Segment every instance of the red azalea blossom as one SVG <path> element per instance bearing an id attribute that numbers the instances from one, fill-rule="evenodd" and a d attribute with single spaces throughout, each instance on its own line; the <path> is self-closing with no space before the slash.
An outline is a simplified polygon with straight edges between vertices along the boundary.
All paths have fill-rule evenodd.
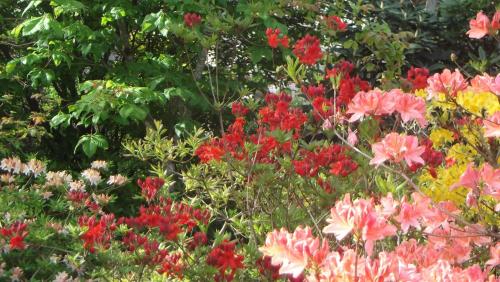
<path id="1" fill-rule="evenodd" d="M 266 32 L 266 36 L 268 41 L 269 46 L 272 48 L 276 48 L 281 44 L 284 48 L 288 48 L 289 46 L 289 40 L 287 36 L 285 35 L 280 38 L 281 30 L 278 28 L 274 29 L 270 28 L 267 28 Z"/>
<path id="2" fill-rule="evenodd" d="M 25 237 L 27 237 L 28 233 L 26 230 L 28 224 L 19 222 L 14 223 L 8 227 L 0 228 L 0 235 L 6 239 L 8 240 L 10 249 L 14 250 L 15 249 L 23 250 L 26 246 L 24 242 Z"/>
<path id="3" fill-rule="evenodd" d="M 317 85 L 319 86 L 311 85 L 307 86 L 302 86 L 301 89 L 304 94 L 310 99 L 313 99 L 317 97 L 321 97 L 324 96 L 325 92 L 325 89 L 323 85 L 321 84 Z"/>
<path id="4" fill-rule="evenodd" d="M 224 240 L 208 254 L 207 259 L 207 264 L 211 265 L 218 269 L 219 272 L 214 278 L 215 281 L 231 281 L 233 280 L 237 270 L 244 268 L 243 261 L 244 257 L 235 253 L 235 243 Z"/>
<path id="5" fill-rule="evenodd" d="M 247 115 L 249 111 L 250 110 L 246 107 L 240 102 L 234 102 L 232 105 L 232 114 L 236 116 L 237 117 L 241 117 Z"/>
<path id="6" fill-rule="evenodd" d="M 429 70 L 426 68 L 415 68 L 412 66 L 408 72 L 407 75 L 407 79 L 412 85 L 413 91 L 426 88 L 428 86 L 427 81 L 427 80 L 429 76 Z"/>
<path id="7" fill-rule="evenodd" d="M 199 14 L 193 13 L 186 13 L 184 16 L 184 22 L 187 27 L 192 28 L 195 26 L 199 25 L 201 22 L 201 17 Z"/>
<path id="8" fill-rule="evenodd" d="M 322 56 L 322 52 L 320 46 L 320 40 L 316 37 L 308 34 L 298 41 L 295 45 L 293 52 L 299 59 L 301 63 L 309 65 L 315 64 Z"/>
<path id="9" fill-rule="evenodd" d="M 342 21 L 338 16 L 332 15 L 330 16 L 324 17 L 326 24 L 329 28 L 335 31 L 345 31 L 347 28 L 347 24 Z"/>
<path id="10" fill-rule="evenodd" d="M 280 276 L 279 272 L 280 266 L 278 265 L 273 265 L 271 262 L 271 257 L 267 256 L 262 256 L 264 257 L 261 257 L 256 260 L 256 264 L 261 275 L 270 279 L 273 281 L 278 280 Z"/>
<path id="11" fill-rule="evenodd" d="M 165 183 L 163 179 L 155 177 L 147 177 L 144 181 L 139 179 L 138 180 L 137 182 L 141 189 L 141 193 L 142 195 L 148 202 L 154 199 L 157 193 L 157 192 L 164 184 Z"/>
<path id="12" fill-rule="evenodd" d="M 78 222 L 81 227 L 87 227 L 87 230 L 81 237 L 84 242 L 84 248 L 89 250 L 92 254 L 96 251 L 95 246 L 99 246 L 105 249 L 109 248 L 111 244 L 111 240 L 113 237 L 113 233 L 116 228 L 116 224 L 114 218 L 114 214 L 105 214 L 98 220 L 94 217 L 83 216 L 78 219 Z"/>

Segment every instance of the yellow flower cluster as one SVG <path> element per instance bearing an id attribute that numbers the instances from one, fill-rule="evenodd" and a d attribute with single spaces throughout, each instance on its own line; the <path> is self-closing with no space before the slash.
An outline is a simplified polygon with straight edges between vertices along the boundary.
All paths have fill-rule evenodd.
<path id="1" fill-rule="evenodd" d="M 452 131 L 442 128 L 436 128 L 431 131 L 429 138 L 433 143 L 433 148 L 437 149 L 448 143 L 451 144 L 454 140 L 454 134 Z"/>
<path id="2" fill-rule="evenodd" d="M 473 161 L 478 155 L 477 151 L 470 145 L 468 144 L 464 144 L 458 143 L 449 148 L 446 158 L 448 159 L 450 158 L 454 160 L 459 164 L 466 164 Z"/>
<path id="3" fill-rule="evenodd" d="M 476 115 L 481 116 L 483 115 L 483 111 L 487 113 L 487 115 L 491 115 L 496 112 L 500 110 L 500 104 L 496 95 L 492 93 L 488 92 L 478 92 L 466 91 L 458 93 L 456 100 L 457 104 L 459 105 L 468 111 Z"/>
<path id="4" fill-rule="evenodd" d="M 456 183 L 466 168 L 466 164 L 457 164 L 447 168 L 442 167 L 436 168 L 437 177 L 435 178 L 427 171 L 420 175 L 419 180 L 419 185 L 424 193 L 428 195 L 434 202 L 445 201 L 449 200 L 458 205 L 462 205 L 465 201 L 465 197 L 468 191 L 464 188 L 458 188 L 452 191 L 450 190 L 450 186 Z"/>

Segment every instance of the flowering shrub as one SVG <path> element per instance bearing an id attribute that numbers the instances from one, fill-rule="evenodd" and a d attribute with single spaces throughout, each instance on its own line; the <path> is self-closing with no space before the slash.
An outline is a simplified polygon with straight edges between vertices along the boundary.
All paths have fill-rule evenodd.
<path id="1" fill-rule="evenodd" d="M 212 105 L 219 112 L 221 136 L 213 136 L 202 130 L 186 131 L 172 138 L 160 122 L 148 123 L 144 139 L 124 138 L 125 160 L 149 169 L 122 171 L 120 164 L 97 159 L 81 171 L 52 171 L 56 166 L 49 161 L 13 156 L 1 159 L 0 199 L 5 205 L 0 206 L 0 279 L 74 281 L 88 279 L 206 281 L 282 280 L 287 281 L 498 281 L 500 258 L 499 228 L 500 196 L 500 75 L 481 73 L 473 76 L 459 68 L 432 72 L 427 68 L 411 66 L 405 76 L 400 77 L 395 69 L 376 79 L 364 75 L 362 63 L 352 61 L 340 52 L 331 52 L 322 45 L 325 36 L 307 34 L 296 39 L 283 27 L 270 23 L 261 32 L 273 57 L 278 47 L 287 64 L 277 67 L 274 76 L 282 79 L 261 97 L 246 91 L 230 104 L 232 116 L 227 124 L 223 121 L 226 101 Z M 491 20 L 481 12 L 470 23 L 469 38 L 497 37 L 499 14 L 498 10 Z M 331 14 L 316 25 L 327 28 L 331 36 L 341 36 L 357 26 L 354 22 Z M 220 26 L 215 19 L 195 13 L 184 13 L 182 30 L 194 33 L 205 32 L 205 20 Z M 88 134 L 80 145 L 94 156 L 97 147 L 108 147 L 99 134 Z M 145 120 L 148 113 L 134 108 L 120 109 L 123 121 L 134 112 L 139 116 L 133 120 Z M 217 49 L 204 60 L 217 60 Z M 376 58 L 391 58 L 377 49 Z M 166 33 L 168 22 L 163 22 L 160 33 Z M 367 47 L 377 44 L 365 38 Z M 374 32 L 384 27 L 377 26 L 370 30 Z"/>

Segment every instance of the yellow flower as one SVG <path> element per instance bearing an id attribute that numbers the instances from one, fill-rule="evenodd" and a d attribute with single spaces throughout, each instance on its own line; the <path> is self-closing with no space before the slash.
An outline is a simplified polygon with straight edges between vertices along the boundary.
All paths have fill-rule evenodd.
<path id="1" fill-rule="evenodd" d="M 454 140 L 454 134 L 452 131 L 442 128 L 436 128 L 431 131 L 429 138 L 433 143 L 433 147 L 437 149 L 438 148 L 447 143 L 452 143 Z"/>
<path id="2" fill-rule="evenodd" d="M 478 92 L 467 91 L 463 92 L 459 92 L 456 99 L 457 104 L 458 104 L 468 111 L 474 114 L 479 116 L 483 116 L 483 111 L 485 111 L 487 115 L 491 115 L 496 112 L 500 110 L 500 104 L 496 95 L 492 93 L 488 92 Z"/>
<path id="3" fill-rule="evenodd" d="M 466 126 L 464 126 L 460 128 L 460 135 L 466 140 L 468 144 L 470 144 L 474 146 L 478 145 L 480 142 L 480 140 L 478 138 L 478 136 L 482 136 L 481 129 L 475 130 L 473 129 L 475 128 L 470 128 Z"/>
<path id="4" fill-rule="evenodd" d="M 456 183 L 466 168 L 466 164 L 457 164 L 447 168 L 443 167 L 436 168 L 437 177 L 435 178 L 431 176 L 429 172 L 424 172 L 419 178 L 419 185 L 424 193 L 434 200 L 436 202 L 449 200 L 458 205 L 462 205 L 465 201 L 465 197 L 467 193 L 467 188 L 459 188 L 451 191 L 449 187 Z"/>
<path id="5" fill-rule="evenodd" d="M 465 145 L 460 143 L 452 146 L 448 151 L 447 158 L 451 158 L 455 160 L 457 163 L 462 164 L 466 164 L 473 161 L 474 159 L 478 154 L 477 152 L 471 145 L 467 144 Z"/>

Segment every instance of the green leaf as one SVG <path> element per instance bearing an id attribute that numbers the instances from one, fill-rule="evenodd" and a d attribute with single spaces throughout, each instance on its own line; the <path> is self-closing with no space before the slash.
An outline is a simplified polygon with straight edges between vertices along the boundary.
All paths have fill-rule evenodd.
<path id="1" fill-rule="evenodd" d="M 100 134 L 90 134 L 86 135 L 82 135 L 74 149 L 74 150 L 76 154 L 76 150 L 81 146 L 83 151 L 88 158 L 92 157 L 96 152 L 98 148 L 105 149 L 109 148 L 108 147 L 108 143 L 105 137 Z"/>
<path id="2" fill-rule="evenodd" d="M 263 59 L 265 58 L 270 59 L 272 58 L 272 50 L 269 48 L 249 48 L 250 58 L 254 64 L 258 63 L 259 62 Z"/>

